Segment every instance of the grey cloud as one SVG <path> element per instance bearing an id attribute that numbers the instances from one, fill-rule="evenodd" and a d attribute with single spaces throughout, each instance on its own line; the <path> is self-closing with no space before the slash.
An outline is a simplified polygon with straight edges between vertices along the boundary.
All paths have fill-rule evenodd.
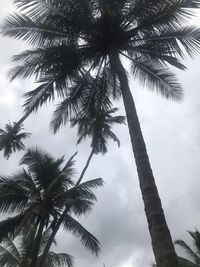
<path id="1" fill-rule="evenodd" d="M 135 81 L 130 80 L 150 158 L 168 223 L 174 239 L 181 238 L 189 240 L 185 230 L 191 230 L 199 226 L 200 217 L 199 212 L 200 197 L 199 193 L 200 165 L 200 156 L 199 141 L 200 129 L 199 125 L 200 117 L 199 109 L 200 105 L 200 95 L 199 86 L 200 82 L 199 67 L 199 58 L 187 62 L 188 68 L 187 72 L 176 72 L 185 90 L 185 98 L 183 103 L 174 103 L 163 99 L 154 93 L 141 89 Z M 119 150 L 115 144 L 110 144 L 108 153 L 104 158 L 100 155 L 93 158 L 92 163 L 86 174 L 86 179 L 101 177 L 106 181 L 104 187 L 97 192 L 98 200 L 92 213 L 86 217 L 79 219 L 101 241 L 102 251 L 98 259 L 93 256 L 74 238 L 61 230 L 57 239 L 58 245 L 55 249 L 59 251 L 64 251 L 73 255 L 77 258 L 77 266 L 88 267 L 102 267 L 104 261 L 107 267 L 148 267 L 153 258 L 147 225 L 133 157 L 127 127 L 123 126 L 115 128 L 122 142 Z M 44 107 L 35 115 L 30 116 L 25 123 L 26 130 L 32 132 L 32 136 L 27 142 L 27 146 L 39 146 L 58 157 L 65 154 L 67 160 L 78 148 L 77 162 L 76 166 L 79 174 L 90 152 L 89 141 L 76 148 L 76 132 L 67 126 L 62 128 L 60 132 L 55 136 L 49 133 L 49 122 L 54 106 L 50 104 L 48 107 Z M 0 126 L 6 123 L 8 119 L 15 120 L 19 119 L 22 113 L 22 93 L 34 87 L 31 81 L 16 81 L 10 85 L 5 72 L 11 65 L 9 59 L 13 54 L 17 53 L 25 47 L 19 43 L 1 38 L 0 43 Z M 1 174 L 8 174 L 18 168 L 18 162 L 23 153 L 17 153 L 7 162 L 0 153 L 0 166 Z M 4 1 L 5 5 L 2 14 L 6 14 L 9 10 L 11 1 Z M 121 112 L 124 113 L 121 102 L 120 101 Z"/>

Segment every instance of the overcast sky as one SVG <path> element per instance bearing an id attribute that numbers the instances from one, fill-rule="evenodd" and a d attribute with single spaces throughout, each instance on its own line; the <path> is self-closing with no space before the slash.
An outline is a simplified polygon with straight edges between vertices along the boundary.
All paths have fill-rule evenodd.
<path id="1" fill-rule="evenodd" d="M 165 100 L 160 96 L 139 87 L 134 81 L 130 81 L 147 147 L 159 192 L 173 240 L 179 238 L 188 240 L 186 230 L 192 230 L 196 227 L 200 229 L 200 196 L 199 192 L 200 178 L 200 74 L 200 58 L 196 56 L 193 60 L 187 60 L 186 64 L 189 70 L 183 72 L 176 72 L 182 84 L 185 92 L 185 97 L 183 103 L 176 103 Z M 144 215 L 143 206 L 133 155 L 131 149 L 127 126 L 119 126 L 115 130 L 121 141 L 120 149 L 114 144 L 110 142 L 109 151 L 104 157 L 100 156 L 95 156 L 84 179 L 90 179 L 101 177 L 105 180 L 105 186 L 97 192 L 98 201 L 92 213 L 80 220 L 100 241 L 102 249 L 98 258 L 92 255 L 71 235 L 61 230 L 57 239 L 58 243 L 56 251 L 70 253 L 76 258 L 76 266 L 85 267 L 102 267 L 104 262 L 107 267 L 148 267 L 154 261 L 153 257 L 146 220 Z M 65 155 L 67 160 L 78 148 L 79 152 L 77 158 L 77 178 L 90 152 L 88 141 L 76 148 L 76 132 L 67 126 L 62 128 L 60 132 L 54 137 L 49 131 L 49 122 L 54 106 L 50 105 L 39 110 L 38 115 L 30 115 L 25 124 L 26 131 L 32 132 L 32 137 L 25 143 L 30 147 L 38 146 L 57 156 Z M 23 93 L 33 88 L 33 82 L 29 80 L 10 83 L 7 76 L 7 71 L 12 65 L 10 58 L 25 48 L 23 43 L 0 37 L 0 127 L 9 121 L 17 121 L 22 114 Z M 18 162 L 24 152 L 13 155 L 7 162 L 0 152 L 0 174 L 10 174 L 18 168 Z M 1 18 L 12 11 L 12 0 L 1 0 L 0 14 Z M 182 252 L 177 248 L 178 254 Z M 122 108 L 121 114 L 125 113 Z"/>

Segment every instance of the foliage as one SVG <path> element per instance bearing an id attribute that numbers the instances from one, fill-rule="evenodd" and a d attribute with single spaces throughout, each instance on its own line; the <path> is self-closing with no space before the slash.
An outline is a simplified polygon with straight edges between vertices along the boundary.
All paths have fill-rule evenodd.
<path id="1" fill-rule="evenodd" d="M 95 94 L 107 95 L 109 101 L 120 96 L 119 84 L 116 73 L 110 63 L 110 57 L 113 51 L 128 59 L 131 65 L 131 70 L 135 78 L 152 90 L 156 90 L 166 97 L 179 100 L 183 97 L 181 87 L 173 73 L 168 70 L 168 66 L 172 65 L 180 69 L 186 69 L 180 60 L 184 56 L 184 52 L 191 55 L 199 51 L 200 43 L 199 44 L 200 30 L 194 26 L 184 26 L 185 19 L 194 15 L 193 8 L 199 7 L 199 1 L 172 0 L 164 1 L 145 0 L 141 1 L 120 0 L 98 1 L 92 0 L 88 1 L 34 0 L 14 0 L 18 11 L 7 18 L 2 26 L 2 35 L 23 40 L 35 47 L 16 56 L 12 59 L 19 64 L 10 72 L 11 79 L 24 78 L 35 75 L 40 85 L 33 90 L 25 94 L 26 100 L 24 106 L 26 111 L 33 109 L 33 111 L 46 102 L 54 99 L 55 91 L 59 96 L 67 98 L 59 106 L 57 113 L 65 111 L 61 121 L 66 120 L 71 112 L 78 112 L 81 104 L 89 99 L 94 98 Z"/>
<path id="2" fill-rule="evenodd" d="M 1 129 L 0 130 L 0 151 L 3 150 L 4 150 L 4 157 L 8 159 L 13 151 L 15 152 L 16 151 L 25 150 L 25 147 L 22 141 L 22 140 L 27 138 L 31 135 L 29 134 L 31 133 L 21 132 L 23 130 L 23 126 L 21 125 L 16 125 L 16 123 L 13 124 L 9 123 L 5 125 L 5 130 Z"/>
<path id="3" fill-rule="evenodd" d="M 69 213 L 65 219 L 65 228 L 71 231 L 80 238 L 83 244 L 94 253 L 98 253 L 99 249 L 99 241 L 81 225 L 72 215 L 80 216 L 90 211 L 92 208 L 96 199 L 93 189 L 102 185 L 103 183 L 102 179 L 91 180 L 83 183 L 78 186 L 74 186 L 73 176 L 75 171 L 73 167 L 74 163 L 74 154 L 62 168 L 64 157 L 55 159 L 50 155 L 43 151 L 38 149 L 29 149 L 19 163 L 26 166 L 26 169 L 24 168 L 13 175 L 0 177 L 0 212 L 15 213 L 18 215 L 6 219 L 0 223 L 0 239 L 14 236 L 27 225 L 34 224 L 37 228 L 43 221 L 47 227 L 54 227 L 50 225 L 53 220 L 57 220 L 64 209 L 68 209 Z"/>
<path id="4" fill-rule="evenodd" d="M 33 239 L 32 233 L 27 234 L 24 230 L 16 239 L 16 243 L 8 237 L 4 239 L 3 240 L 2 244 L 0 246 L 0 266 L 3 267 L 25 267 L 29 266 L 30 262 L 30 259 L 33 247 L 32 245 Z M 57 254 L 53 252 L 49 252 L 47 256 L 46 261 L 44 265 L 44 267 L 60 267 L 64 266 L 73 267 L 73 257 L 67 254 L 63 253 L 59 253 Z M 50 237 L 49 236 L 49 232 L 45 232 L 40 246 L 40 254 L 42 253 L 44 245 L 46 244 L 46 238 Z"/>
<path id="5" fill-rule="evenodd" d="M 87 137 L 87 136 L 92 138 L 91 145 L 92 148 L 94 153 L 106 153 L 107 151 L 107 139 L 111 139 L 116 142 L 117 142 L 118 146 L 120 146 L 120 142 L 118 138 L 115 134 L 111 129 L 112 126 L 116 124 L 120 124 L 125 123 L 125 117 L 123 116 L 113 116 L 111 115 L 119 109 L 115 108 L 111 108 L 113 109 L 106 110 L 106 111 L 102 109 L 94 110 L 93 112 L 89 112 L 86 114 L 80 114 L 71 120 L 71 124 L 72 126 L 76 126 L 77 124 L 78 130 L 78 134 L 79 138 L 77 142 L 78 143 L 80 143 L 83 139 Z"/>
<path id="6" fill-rule="evenodd" d="M 195 232 L 189 231 L 188 232 L 189 234 L 192 239 L 194 249 L 191 248 L 185 241 L 181 240 L 176 240 L 175 243 L 176 244 L 180 246 L 186 253 L 191 261 L 188 261 L 188 267 L 199 266 L 200 266 L 200 232 L 197 230 L 193 231 Z"/>

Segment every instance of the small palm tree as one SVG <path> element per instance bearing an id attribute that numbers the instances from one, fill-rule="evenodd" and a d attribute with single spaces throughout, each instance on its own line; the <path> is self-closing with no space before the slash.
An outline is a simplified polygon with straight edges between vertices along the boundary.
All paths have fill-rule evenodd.
<path id="1" fill-rule="evenodd" d="M 57 221 L 61 215 L 62 211 L 67 209 L 68 212 L 62 218 L 62 224 L 64 228 L 73 232 L 76 236 L 80 237 L 84 245 L 93 252 L 97 254 L 99 250 L 99 243 L 96 238 L 85 229 L 72 215 L 82 215 L 91 210 L 96 198 L 91 189 L 102 185 L 102 179 L 96 179 L 83 183 L 78 186 L 74 186 L 73 176 L 74 172 L 74 154 L 69 160 L 64 167 L 60 166 L 64 163 L 64 157 L 55 159 L 45 152 L 38 149 L 29 149 L 23 157 L 20 163 L 28 168 L 24 169 L 12 176 L 6 177 L 0 177 L 0 212 L 16 212 L 17 215 L 0 222 L 0 239 L 14 234 L 26 225 L 32 223 L 37 226 L 34 242 L 34 252 L 32 256 L 32 261 L 30 267 L 35 267 L 39 250 L 41 238 L 45 228 L 50 226 L 53 230 L 53 226 Z"/>
<path id="2" fill-rule="evenodd" d="M 182 97 L 182 88 L 173 73 L 169 70 L 168 65 L 184 70 L 185 66 L 179 61 L 185 53 L 192 55 L 200 50 L 199 36 L 200 32 L 199 27 L 189 26 L 185 23 L 186 18 L 193 16 L 193 8 L 199 8 L 199 1 L 175 0 L 95 0 L 71 0 L 67 1 L 57 0 L 48 1 L 44 0 L 14 0 L 19 11 L 8 18 L 2 28 L 2 32 L 6 36 L 24 40 L 36 47 L 24 52 L 13 59 L 20 64 L 11 72 L 11 78 L 25 78 L 34 74 L 41 84 L 34 90 L 28 93 L 25 105 L 27 112 L 35 110 L 45 102 L 52 100 L 57 92 L 58 96 L 65 96 L 68 92 L 68 88 L 73 84 L 75 89 L 71 102 L 66 101 L 61 120 L 65 120 L 68 116 L 69 107 L 74 110 L 76 106 L 74 99 L 83 98 L 88 95 L 93 96 L 98 86 L 102 87 L 102 95 L 106 94 L 105 88 L 109 88 L 109 98 L 111 103 L 115 98 L 115 85 L 119 82 L 121 95 L 124 103 L 133 152 L 135 157 L 140 185 L 153 248 L 157 264 L 162 267 L 177 267 L 178 263 L 171 236 L 166 221 L 143 137 L 134 101 L 129 85 L 128 77 L 124 62 L 128 60 L 131 65 L 131 74 L 140 81 L 142 85 L 147 85 L 150 89 L 161 93 L 164 97 L 180 101 Z M 88 88 L 91 93 L 85 92 L 83 84 L 89 80 Z M 110 69 L 110 77 L 105 77 L 106 69 Z M 103 86 L 110 80 L 114 82 L 105 87 Z M 103 85 L 99 83 L 99 77 L 104 81 Z M 95 78 L 90 80 L 89 76 Z"/>
<path id="3" fill-rule="evenodd" d="M 4 239 L 3 240 L 1 245 L 0 246 L 0 267 L 27 267 L 30 265 L 31 259 L 31 254 L 33 251 L 32 243 L 33 239 L 30 234 L 29 234 L 24 231 L 23 230 L 23 235 L 22 233 L 16 238 L 16 242 L 15 242 L 8 237 Z M 46 262 L 44 263 L 43 267 L 65 267 L 63 266 L 73 267 L 73 257 L 65 253 L 59 253 L 49 252 L 46 258 Z M 43 249 L 46 242 L 46 238 L 50 237 L 47 231 L 43 236 L 40 246 L 39 260 Z"/>
<path id="4" fill-rule="evenodd" d="M 92 139 L 91 144 L 92 149 L 88 159 L 84 168 L 77 182 L 78 185 L 80 183 L 85 173 L 94 154 L 102 153 L 103 154 L 107 152 L 107 139 L 111 139 L 115 142 L 120 146 L 120 141 L 116 135 L 112 130 L 112 126 L 116 124 L 120 124 L 125 123 L 125 116 L 112 116 L 118 109 L 114 108 L 106 110 L 100 107 L 99 109 L 89 113 L 83 113 L 77 114 L 77 116 L 71 120 L 72 127 L 77 126 L 78 128 L 78 134 L 79 138 L 77 142 L 78 144 L 87 137 L 89 137 Z"/>
<path id="5" fill-rule="evenodd" d="M 22 124 L 13 123 L 13 126 L 11 123 L 7 123 L 5 127 L 5 130 L 4 130 L 0 128 L 0 151 L 3 150 L 4 150 L 4 157 L 8 159 L 9 159 L 10 156 L 12 152 L 20 151 L 21 150 L 25 150 L 25 146 L 22 141 L 30 136 L 30 133 L 20 132 L 24 129 L 23 128 Z"/>

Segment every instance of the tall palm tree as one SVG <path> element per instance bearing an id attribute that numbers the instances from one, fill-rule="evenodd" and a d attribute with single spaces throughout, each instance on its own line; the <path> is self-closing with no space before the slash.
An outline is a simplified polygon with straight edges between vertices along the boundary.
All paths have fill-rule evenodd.
<path id="1" fill-rule="evenodd" d="M 55 159 L 45 152 L 38 149 L 29 149 L 25 154 L 20 162 L 21 165 L 25 165 L 27 169 L 23 169 L 12 176 L 4 177 L 0 177 L 0 211 L 10 213 L 16 212 L 18 214 L 13 217 L 6 219 L 0 223 L 0 239 L 11 236 L 15 236 L 22 228 L 31 223 L 36 225 L 36 230 L 33 244 L 34 248 L 30 267 L 35 267 L 36 265 L 41 241 L 44 230 L 48 227 L 53 228 L 53 224 L 58 221 L 63 211 L 67 209 L 69 214 L 65 214 L 62 223 L 63 227 L 73 233 L 78 237 L 80 237 L 82 242 L 88 249 L 97 254 L 99 250 L 99 241 L 81 225 L 73 216 L 82 215 L 91 210 L 96 198 L 92 190 L 94 188 L 102 185 L 102 179 L 97 179 L 88 181 L 77 186 L 74 186 L 73 176 L 74 172 L 74 154 L 62 168 L 64 157 Z"/>
<path id="2" fill-rule="evenodd" d="M 87 89 L 90 89 L 90 96 L 94 94 L 96 87 L 100 86 L 106 90 L 112 88 L 119 82 L 126 113 L 131 141 L 136 163 L 142 195 L 156 262 L 159 267 L 177 267 L 178 262 L 169 230 L 167 225 L 145 145 L 133 97 L 129 85 L 127 72 L 124 63 L 125 59 L 129 61 L 134 78 L 138 78 L 143 85 L 147 85 L 150 89 L 161 93 L 164 97 L 180 101 L 182 97 L 182 89 L 174 74 L 169 71 L 169 64 L 184 71 L 185 67 L 180 61 L 184 54 L 192 55 L 200 50 L 200 29 L 194 26 L 188 26 L 185 22 L 187 18 L 193 16 L 193 8 L 199 8 L 200 4 L 199 0 L 92 0 L 70 0 L 66 1 L 58 0 L 14 0 L 19 11 L 8 18 L 2 28 L 2 32 L 6 36 L 24 40 L 36 47 L 14 57 L 15 61 L 21 64 L 11 72 L 11 78 L 25 78 L 33 74 L 37 76 L 37 81 L 41 83 L 36 89 L 28 93 L 25 104 L 26 112 L 35 110 L 46 101 L 53 99 L 55 92 L 60 96 L 65 96 L 72 84 L 75 89 L 71 102 L 66 103 L 65 112 L 61 112 L 61 120 L 65 120 L 70 116 L 68 112 L 70 108 L 74 111 L 77 107 L 75 102 L 78 98 L 82 100 L 86 94 L 84 84 L 88 83 Z M 107 86 L 97 84 L 99 77 L 107 85 L 111 79 L 112 83 Z M 115 98 L 115 94 L 110 92 L 110 102 Z M 109 69 L 109 77 L 105 75 L 107 69 Z"/>
<path id="3" fill-rule="evenodd" d="M 125 116 L 112 116 L 112 114 L 118 110 L 115 108 L 106 110 L 102 108 L 97 110 L 94 105 L 92 105 L 90 100 L 90 112 L 84 113 L 84 107 L 83 102 L 81 106 L 81 111 L 77 114 L 76 118 L 71 119 L 71 123 L 72 127 L 78 125 L 78 133 L 79 137 L 78 142 L 79 143 L 88 136 L 92 138 L 91 145 L 92 149 L 87 161 L 76 183 L 77 187 L 81 182 L 87 169 L 94 154 L 103 153 L 103 154 L 107 152 L 107 139 L 112 139 L 120 145 L 120 142 L 118 138 L 111 129 L 113 124 L 120 124 L 125 122 Z M 55 226 L 54 230 L 50 238 L 47 243 L 47 245 L 44 250 L 43 256 L 43 260 L 44 260 L 50 248 L 54 238 L 64 218 L 65 214 L 69 211 L 66 209 Z M 55 127 L 57 120 L 56 116 L 52 122 L 52 127 Z M 99 97 L 98 99 L 98 105 L 99 103 Z M 102 102 L 101 105 L 102 107 Z M 92 106 L 92 110 L 91 109 Z"/>
<path id="4" fill-rule="evenodd" d="M 31 237 L 30 239 L 30 234 L 27 234 L 24 230 L 22 235 L 22 233 L 16 238 L 16 242 L 15 242 L 11 239 L 9 237 L 5 238 L 0 246 L 0 267 L 28 267 L 30 263 L 31 255 L 33 247 L 32 248 L 32 243 L 33 239 Z M 59 253 L 49 252 L 47 256 L 46 261 L 43 267 L 65 267 L 63 266 L 73 267 L 73 257 L 65 253 Z M 46 231 L 43 236 L 42 241 L 40 245 L 40 253 L 42 253 L 42 251 L 46 242 L 46 238 L 49 236 Z M 40 259 L 40 255 L 39 253 L 39 257 Z"/>
<path id="5" fill-rule="evenodd" d="M 28 138 L 30 135 L 30 133 L 23 132 L 19 132 L 23 130 L 22 124 L 20 124 L 16 125 L 14 122 L 13 126 L 11 123 L 7 123 L 5 127 L 5 130 L 4 130 L 0 128 L 0 151 L 3 150 L 4 150 L 4 157 L 8 159 L 13 151 L 15 152 L 16 151 L 25 150 L 25 146 L 22 141 L 24 139 Z"/>

